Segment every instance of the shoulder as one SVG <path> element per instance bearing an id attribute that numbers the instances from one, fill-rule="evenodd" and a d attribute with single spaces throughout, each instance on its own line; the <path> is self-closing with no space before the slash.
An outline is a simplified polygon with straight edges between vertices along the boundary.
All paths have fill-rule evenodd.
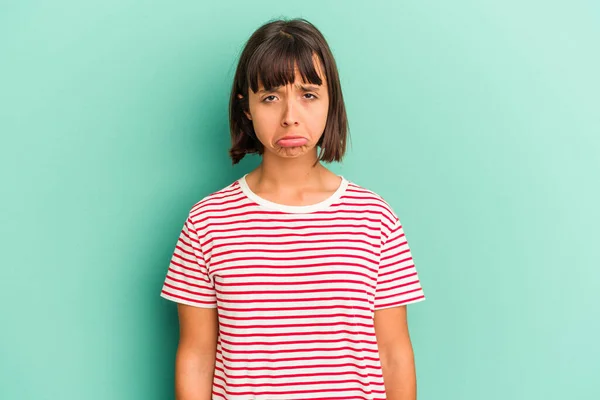
<path id="1" fill-rule="evenodd" d="M 231 183 L 205 196 L 193 204 L 190 208 L 188 216 L 188 220 L 193 223 L 196 224 L 203 221 L 207 216 L 221 213 L 226 209 L 228 204 L 236 202 L 243 198 L 239 180 L 236 180 Z"/>
<path id="2" fill-rule="evenodd" d="M 348 184 L 345 196 L 348 202 L 356 203 L 359 205 L 370 206 L 380 214 L 383 222 L 387 225 L 395 225 L 399 219 L 394 209 L 381 195 L 374 191 L 353 181 L 349 181 Z"/>

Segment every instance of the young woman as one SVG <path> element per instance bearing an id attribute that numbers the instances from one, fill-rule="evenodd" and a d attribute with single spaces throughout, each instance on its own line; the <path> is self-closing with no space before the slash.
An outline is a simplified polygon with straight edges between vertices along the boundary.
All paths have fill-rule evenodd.
<path id="1" fill-rule="evenodd" d="M 414 358 L 406 320 L 406 305 L 425 299 L 400 220 L 388 203 L 375 193 L 329 171 L 321 162 L 340 161 L 344 155 L 347 135 L 347 119 L 335 60 L 322 34 L 305 19 L 271 21 L 258 29 L 250 38 L 241 54 L 230 97 L 231 158 L 234 164 L 251 152 L 263 157 L 259 166 L 233 183 L 199 201 L 191 209 L 184 224 L 160 296 L 178 303 L 180 334 L 175 366 L 177 400 L 216 399 L 360 399 L 415 400 L 416 392 Z"/>

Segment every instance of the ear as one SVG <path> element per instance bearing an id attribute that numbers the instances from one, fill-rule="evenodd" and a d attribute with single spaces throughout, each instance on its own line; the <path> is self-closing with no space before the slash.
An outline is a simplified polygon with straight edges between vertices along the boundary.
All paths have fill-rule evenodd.
<path id="1" fill-rule="evenodd" d="M 245 114 L 249 120 L 253 119 L 251 118 L 251 114 L 248 112 L 244 111 Z M 244 97 L 240 94 L 237 95 L 239 99 L 241 99 Z"/>

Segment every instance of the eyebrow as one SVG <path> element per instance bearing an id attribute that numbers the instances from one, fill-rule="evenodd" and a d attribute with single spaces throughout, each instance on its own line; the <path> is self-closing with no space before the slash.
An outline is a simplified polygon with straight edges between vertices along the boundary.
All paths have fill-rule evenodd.
<path id="1" fill-rule="evenodd" d="M 321 86 L 315 85 L 308 85 L 296 84 L 295 86 L 297 87 L 304 92 L 313 91 L 319 91 Z M 273 93 L 278 91 L 282 87 L 280 86 L 268 90 L 264 88 L 260 90 L 257 92 L 258 94 L 267 93 Z"/>

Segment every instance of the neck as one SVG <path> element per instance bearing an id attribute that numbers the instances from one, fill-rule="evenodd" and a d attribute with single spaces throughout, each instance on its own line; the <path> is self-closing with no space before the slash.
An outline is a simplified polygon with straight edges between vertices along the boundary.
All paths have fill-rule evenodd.
<path id="1" fill-rule="evenodd" d="M 280 187 L 296 187 L 311 186 L 315 184 L 319 184 L 322 180 L 323 174 L 326 170 L 320 162 L 316 163 L 318 156 L 316 147 L 314 150 L 302 156 L 294 158 L 287 158 L 279 157 L 270 153 L 264 152 L 261 163 L 255 171 L 257 182 L 261 185 Z"/>

